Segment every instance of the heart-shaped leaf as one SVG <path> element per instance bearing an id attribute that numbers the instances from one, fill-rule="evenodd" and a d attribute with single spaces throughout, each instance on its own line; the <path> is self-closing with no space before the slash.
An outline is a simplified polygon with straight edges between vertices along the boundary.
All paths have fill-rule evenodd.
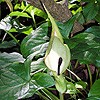
<path id="1" fill-rule="evenodd" d="M 19 54 L 14 52 L 15 53 L 9 53 L 11 54 L 5 53 L 0 53 L 0 99 L 2 100 L 6 100 L 8 98 L 11 100 L 13 100 L 21 98 L 28 92 L 29 88 L 29 83 L 30 77 L 29 72 L 27 72 L 24 62 L 25 59 Z"/>

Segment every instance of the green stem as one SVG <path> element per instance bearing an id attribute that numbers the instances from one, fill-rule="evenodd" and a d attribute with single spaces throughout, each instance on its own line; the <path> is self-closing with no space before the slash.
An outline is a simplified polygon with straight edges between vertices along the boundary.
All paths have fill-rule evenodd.
<path id="1" fill-rule="evenodd" d="M 44 100 L 59 100 L 57 97 L 45 88 L 41 89 L 41 91 L 42 92 L 41 94 L 38 90 L 37 92 L 39 96 L 40 95 L 43 99 Z M 31 82 L 37 86 L 38 84 L 33 82 Z M 44 94 L 46 95 L 43 95 Z M 46 96 L 47 96 L 47 97 L 46 98 Z"/>
<path id="2" fill-rule="evenodd" d="M 96 80 L 97 80 L 100 72 L 99 69 L 96 69 Z"/>
<path id="3" fill-rule="evenodd" d="M 51 97 L 51 100 L 59 100 L 56 96 L 46 89 L 44 88 L 42 89 L 46 94 L 47 95 L 48 95 L 50 99 Z"/>
<path id="4" fill-rule="evenodd" d="M 60 100 L 64 100 L 64 98 L 63 94 L 59 93 L 60 97 Z"/>
<path id="5" fill-rule="evenodd" d="M 72 79 L 72 76 L 70 72 L 68 72 L 69 74 L 69 78 Z M 72 66 L 71 67 L 71 62 L 68 69 L 71 70 Z"/>
<path id="6" fill-rule="evenodd" d="M 92 85 L 92 76 L 89 65 L 87 63 L 88 74 L 89 72 L 90 84 L 90 89 Z"/>
<path id="7" fill-rule="evenodd" d="M 19 42 L 10 32 L 6 31 L 6 33 L 8 33 L 13 39 L 16 43 L 20 45 Z"/>
<path id="8" fill-rule="evenodd" d="M 78 93 L 79 93 L 85 98 L 84 92 L 83 94 L 80 90 L 76 89 Z M 87 91 L 85 90 L 84 90 L 85 92 Z"/>
<path id="9" fill-rule="evenodd" d="M 32 9 L 31 14 L 34 24 L 35 28 L 37 28 L 36 22 L 34 16 L 34 9 L 33 11 Z"/>
<path id="10" fill-rule="evenodd" d="M 42 98 L 44 99 L 42 100 L 50 100 L 48 98 L 38 91 L 37 90 L 38 95 Z"/>
<path id="11" fill-rule="evenodd" d="M 77 68 L 78 64 L 78 60 L 77 60 L 74 68 Z"/>
<path id="12" fill-rule="evenodd" d="M 53 100 L 51 98 L 45 91 L 41 90 L 50 100 Z"/>
<path id="13" fill-rule="evenodd" d="M 78 79 L 76 80 L 81 80 L 75 73 L 68 69 L 66 69 Z"/>
<path id="14" fill-rule="evenodd" d="M 65 75 L 66 79 L 68 79 L 72 82 L 75 82 L 73 79 L 67 76 L 66 77 Z"/>

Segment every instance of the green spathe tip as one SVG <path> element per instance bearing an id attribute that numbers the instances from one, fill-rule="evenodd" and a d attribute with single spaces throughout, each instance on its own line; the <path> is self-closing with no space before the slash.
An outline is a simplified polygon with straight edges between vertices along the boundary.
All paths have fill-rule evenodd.
<path id="1" fill-rule="evenodd" d="M 50 14 L 46 8 L 44 4 L 44 7 L 47 13 L 49 19 L 50 19 L 52 26 L 52 32 L 51 36 L 55 36 L 59 38 L 62 43 L 63 43 L 62 35 L 61 34 L 56 23 L 54 19 Z"/>

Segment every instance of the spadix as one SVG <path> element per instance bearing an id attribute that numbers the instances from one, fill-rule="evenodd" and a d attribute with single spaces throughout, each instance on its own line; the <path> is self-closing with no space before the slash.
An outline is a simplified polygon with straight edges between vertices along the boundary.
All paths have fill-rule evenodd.
<path id="1" fill-rule="evenodd" d="M 67 45 L 63 44 L 59 39 L 59 37 L 58 39 L 55 35 L 52 42 L 52 43 L 50 52 L 48 54 L 45 58 L 45 63 L 50 70 L 55 71 L 58 75 L 64 72 L 68 66 L 70 61 L 70 51 Z"/>

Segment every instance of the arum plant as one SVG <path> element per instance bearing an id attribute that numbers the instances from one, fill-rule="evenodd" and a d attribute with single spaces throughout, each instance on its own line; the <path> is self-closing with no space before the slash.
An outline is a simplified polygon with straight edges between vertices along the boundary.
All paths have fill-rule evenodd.
<path id="1" fill-rule="evenodd" d="M 50 40 L 48 48 L 45 55 L 45 63 L 47 67 L 51 70 L 55 79 L 55 83 L 57 84 L 55 84 L 57 89 L 61 94 L 65 92 L 66 90 L 66 81 L 64 77 L 63 76 L 64 71 L 66 70 L 69 65 L 70 61 L 70 52 L 69 47 L 65 44 L 64 43 L 62 36 L 53 17 L 52 17 L 48 11 L 44 5 L 44 7 L 45 9 L 51 22 L 52 26 L 52 31 Z"/>

